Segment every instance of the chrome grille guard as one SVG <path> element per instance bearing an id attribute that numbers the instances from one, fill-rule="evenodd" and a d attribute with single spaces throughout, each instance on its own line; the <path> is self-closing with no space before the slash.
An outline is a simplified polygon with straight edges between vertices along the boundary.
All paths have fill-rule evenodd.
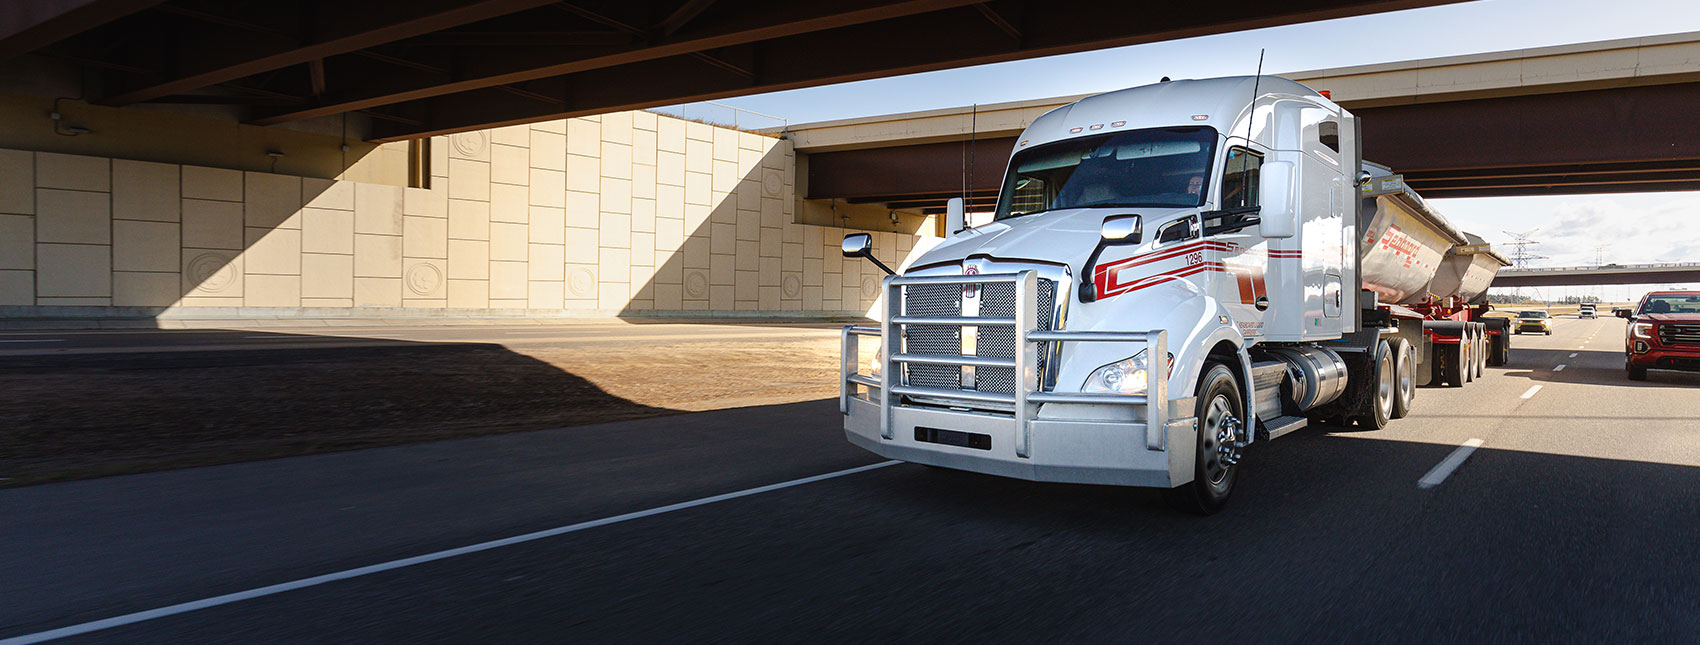
<path id="1" fill-rule="evenodd" d="M 893 439 L 893 410 L 904 408 L 902 396 L 942 398 L 1012 405 L 1017 457 L 1029 457 L 1030 422 L 1036 415 L 1038 403 L 1062 403 L 1145 406 L 1148 428 L 1165 428 L 1168 421 L 1168 361 L 1148 360 L 1149 377 L 1147 395 L 1042 392 L 1037 375 L 1039 343 L 1086 342 L 1138 342 L 1146 344 L 1149 357 L 1167 356 L 1167 332 L 1044 331 L 1038 328 L 1038 271 L 1026 270 L 1011 274 L 890 276 L 883 283 L 884 320 L 879 327 L 846 326 L 842 331 L 842 347 L 840 412 L 848 415 L 855 385 L 867 387 L 869 397 L 879 402 L 881 437 Z M 1014 284 L 1016 300 L 1014 317 L 954 316 L 912 316 L 902 314 L 902 289 L 910 285 Z M 909 325 L 977 326 L 1006 326 L 1014 329 L 1017 350 L 1013 359 L 967 355 L 913 354 L 896 344 Z M 1012 393 L 914 386 L 897 382 L 901 378 L 895 366 L 901 363 L 986 367 L 1014 369 L 1017 383 Z M 858 373 L 859 337 L 876 335 L 881 338 L 880 373 L 876 376 Z M 1163 450 L 1163 433 L 1147 432 L 1147 449 Z"/>

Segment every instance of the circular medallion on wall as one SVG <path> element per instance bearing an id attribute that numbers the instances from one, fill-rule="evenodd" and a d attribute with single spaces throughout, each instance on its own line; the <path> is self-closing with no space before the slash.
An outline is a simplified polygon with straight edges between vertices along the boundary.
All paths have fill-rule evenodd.
<path id="1" fill-rule="evenodd" d="M 708 291 L 708 278 L 701 270 L 695 270 L 686 274 L 684 281 L 684 289 L 686 296 L 695 299 L 705 298 Z"/>
<path id="2" fill-rule="evenodd" d="M 451 147 L 457 155 L 466 158 L 475 158 L 483 154 L 488 145 L 489 132 L 484 131 L 475 131 L 454 134 L 450 136 Z"/>
<path id="3" fill-rule="evenodd" d="M 428 296 L 432 294 L 442 285 L 443 279 L 442 271 L 437 266 L 427 263 L 419 263 L 408 269 L 405 278 L 405 283 L 410 291 L 419 296 Z"/>
<path id="4" fill-rule="evenodd" d="M 794 274 L 786 274 L 782 281 L 782 292 L 786 298 L 795 298 L 799 296 L 801 287 L 800 279 L 798 275 Z"/>
<path id="5" fill-rule="evenodd" d="M 864 298 L 874 298 L 878 296 L 879 285 L 878 280 L 871 276 L 864 276 L 861 281 L 861 293 Z"/>
<path id="6" fill-rule="evenodd" d="M 568 288 L 574 296 L 587 297 L 591 295 L 596 283 L 595 275 L 587 268 L 580 267 L 572 270 L 568 276 Z"/>
<path id="7" fill-rule="evenodd" d="M 223 291 L 235 283 L 237 277 L 235 271 L 231 266 L 232 258 L 227 254 L 206 251 L 191 260 L 186 268 L 187 277 L 197 291 L 214 293 Z"/>
<path id="8" fill-rule="evenodd" d="M 762 185 L 764 193 L 768 196 L 772 196 L 776 197 L 781 196 L 783 188 L 783 177 L 779 170 L 766 169 L 762 175 Z"/>

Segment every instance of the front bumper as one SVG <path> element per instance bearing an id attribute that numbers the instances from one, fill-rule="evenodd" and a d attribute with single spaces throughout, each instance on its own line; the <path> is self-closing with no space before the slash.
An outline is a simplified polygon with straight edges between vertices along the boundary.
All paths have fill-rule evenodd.
<path id="1" fill-rule="evenodd" d="M 1550 331 L 1550 326 L 1545 324 L 1520 324 L 1516 326 L 1516 331 L 1524 333 L 1533 332 L 1544 333 Z"/>
<path id="2" fill-rule="evenodd" d="M 1653 345 L 1649 345 L 1645 352 L 1637 353 L 1633 351 L 1633 345 L 1627 355 L 1628 363 L 1633 366 L 1651 369 L 1694 371 L 1700 372 L 1700 347 L 1685 347 L 1679 348 Z M 1642 343 L 1646 340 L 1637 339 Z"/>
<path id="3" fill-rule="evenodd" d="M 1065 393 L 1044 391 L 1038 375 L 1038 347 L 1046 343 L 1083 342 L 1144 343 L 1151 356 L 1167 356 L 1167 331 L 1117 332 L 1042 330 L 1037 325 L 1036 271 L 1026 270 L 1013 274 L 996 274 L 887 277 L 884 285 L 885 316 L 880 328 L 850 326 L 843 330 L 840 405 L 849 441 L 886 458 L 1036 481 L 1171 487 L 1190 482 L 1193 476 L 1197 443 L 1192 398 L 1169 399 L 1167 361 L 1151 361 L 1147 395 Z M 1014 317 L 916 315 L 904 310 L 903 287 L 916 285 L 983 284 L 1015 283 Z M 910 345 L 908 329 L 914 325 L 1014 328 L 1014 358 L 983 356 Z M 916 364 L 1011 369 L 1016 376 L 1012 392 L 913 385 L 904 378 L 906 366 Z M 860 336 L 878 336 L 881 341 L 879 376 L 858 373 Z"/>

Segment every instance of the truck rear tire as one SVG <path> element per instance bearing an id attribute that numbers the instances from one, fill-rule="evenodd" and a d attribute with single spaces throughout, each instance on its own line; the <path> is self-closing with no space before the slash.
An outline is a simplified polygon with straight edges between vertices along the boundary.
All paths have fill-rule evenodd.
<path id="1" fill-rule="evenodd" d="M 1474 342 L 1469 331 L 1465 330 L 1459 340 L 1458 349 L 1461 354 L 1458 364 L 1462 377 L 1462 383 L 1468 383 L 1474 381 L 1474 365 L 1475 361 Z"/>
<path id="2" fill-rule="evenodd" d="M 1387 341 L 1378 341 L 1368 361 L 1367 368 L 1362 374 L 1373 381 L 1367 381 L 1367 389 L 1354 404 L 1353 420 L 1359 427 L 1370 430 L 1382 430 L 1390 421 L 1398 394 L 1396 371 L 1396 357 Z"/>
<path id="3" fill-rule="evenodd" d="M 1194 477 L 1191 482 L 1163 491 L 1164 500 L 1174 509 L 1201 515 L 1213 514 L 1225 507 L 1237 478 L 1237 466 L 1224 461 L 1223 442 L 1239 443 L 1245 439 L 1245 408 L 1234 371 L 1219 363 L 1206 363 L 1203 375 L 1198 382 L 1195 406 L 1197 433 Z M 1228 452 L 1237 452 L 1238 447 L 1230 446 Z"/>
<path id="4" fill-rule="evenodd" d="M 1473 375 L 1475 379 L 1480 379 L 1484 375 L 1487 359 L 1487 337 L 1484 328 L 1478 324 L 1474 330 L 1474 341 L 1473 346 L 1474 350 Z"/>
<path id="5" fill-rule="evenodd" d="M 1393 355 L 1396 360 L 1394 374 L 1396 392 L 1391 417 L 1395 419 L 1403 418 L 1409 414 L 1414 400 L 1417 383 L 1414 351 L 1409 343 L 1401 337 L 1392 342 Z"/>

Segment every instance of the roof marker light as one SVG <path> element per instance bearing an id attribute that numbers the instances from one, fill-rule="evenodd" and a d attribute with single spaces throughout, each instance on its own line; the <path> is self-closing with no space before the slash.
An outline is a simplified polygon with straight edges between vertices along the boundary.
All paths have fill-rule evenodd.
<path id="1" fill-rule="evenodd" d="M 1127 121 L 1115 121 L 1110 124 L 1111 127 L 1121 127 L 1125 125 Z"/>
<path id="2" fill-rule="evenodd" d="M 1090 126 L 1089 125 L 1089 129 L 1094 131 L 1102 129 L 1104 127 L 1103 124 L 1094 124 Z"/>
<path id="3" fill-rule="evenodd" d="M 1319 90 L 1318 93 L 1325 98 L 1331 99 L 1331 90 Z"/>
<path id="4" fill-rule="evenodd" d="M 1024 140 L 1020 142 L 1019 146 L 1024 146 L 1028 144 L 1029 142 L 1028 140 Z"/>
<path id="5" fill-rule="evenodd" d="M 1075 127 L 1071 129 L 1070 128 L 1069 133 L 1073 134 L 1074 133 L 1078 133 L 1082 132 L 1083 128 L 1079 127 Z"/>
<path id="6" fill-rule="evenodd" d="M 1197 121 L 1205 121 L 1209 119 L 1208 115 L 1202 114 L 1192 115 L 1192 120 Z"/>

